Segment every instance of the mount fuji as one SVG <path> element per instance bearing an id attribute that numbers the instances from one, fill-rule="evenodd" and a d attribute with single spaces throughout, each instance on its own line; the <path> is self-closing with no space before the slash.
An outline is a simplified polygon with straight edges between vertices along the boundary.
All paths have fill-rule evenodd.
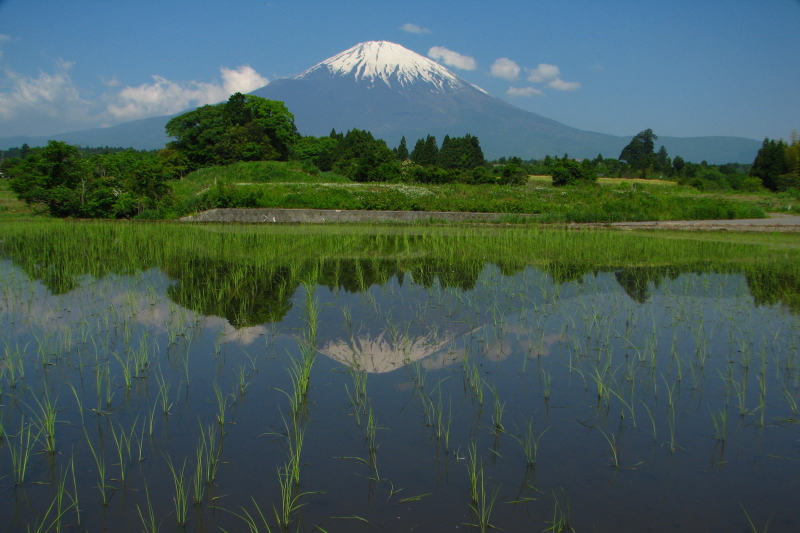
<path id="1" fill-rule="evenodd" d="M 276 80 L 250 94 L 284 102 L 295 117 L 298 130 L 305 135 L 324 136 L 334 129 L 341 131 L 356 128 L 370 131 L 393 148 L 404 135 L 410 147 L 418 139 L 430 134 L 441 140 L 445 135 L 462 136 L 468 133 L 478 137 L 487 159 L 514 155 L 527 159 L 567 153 L 573 157 L 594 157 L 600 153 L 607 157 L 617 157 L 633 135 L 622 137 L 580 130 L 510 105 L 456 75 L 443 66 L 400 45 L 384 41 L 369 41 L 357 45 L 317 64 L 293 78 Z M 716 163 L 752 162 L 761 143 L 755 140 L 735 137 L 699 137 L 689 138 L 659 137 L 658 144 L 663 144 L 671 156 L 681 155 L 687 161 Z M 154 148 L 163 146 L 166 141 L 164 126 L 170 117 L 154 117 L 108 128 L 51 136 L 75 144 L 96 146 L 109 145 Z M 38 139 L 25 140 L 0 138 L 0 145 L 18 146 L 23 142 L 33 145 Z"/>

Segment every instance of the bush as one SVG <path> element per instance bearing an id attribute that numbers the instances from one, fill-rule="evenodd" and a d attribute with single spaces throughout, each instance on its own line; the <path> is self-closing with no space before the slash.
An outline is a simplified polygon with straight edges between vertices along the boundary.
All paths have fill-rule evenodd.
<path id="1" fill-rule="evenodd" d="M 554 166 L 551 172 L 552 176 L 552 182 L 553 186 L 575 185 L 581 182 L 592 183 L 597 181 L 597 174 L 591 166 L 585 165 L 581 165 L 576 162 L 565 158 L 558 161 Z"/>

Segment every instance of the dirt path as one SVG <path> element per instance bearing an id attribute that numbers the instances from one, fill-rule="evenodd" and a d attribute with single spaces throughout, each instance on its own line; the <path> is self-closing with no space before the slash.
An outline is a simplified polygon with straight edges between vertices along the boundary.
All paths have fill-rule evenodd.
<path id="1" fill-rule="evenodd" d="M 623 229 L 654 229 L 677 230 L 704 230 L 708 231 L 717 230 L 760 232 L 800 232 L 800 216 L 772 213 L 768 219 L 703 220 L 687 221 L 659 221 L 637 222 L 624 222 L 605 224 L 585 224 L 586 226 L 603 227 L 613 227 Z"/>

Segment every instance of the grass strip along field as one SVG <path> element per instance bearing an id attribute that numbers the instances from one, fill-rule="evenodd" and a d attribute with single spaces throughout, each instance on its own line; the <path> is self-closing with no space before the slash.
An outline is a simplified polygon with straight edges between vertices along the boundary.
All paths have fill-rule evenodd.
<path id="1" fill-rule="evenodd" d="M 175 218 L 214 208 L 300 208 L 315 209 L 492 212 L 514 214 L 536 214 L 538 222 L 618 222 L 627 221 L 761 218 L 766 217 L 762 201 L 742 200 L 734 197 L 699 193 L 692 188 L 663 186 L 663 182 L 653 181 L 653 186 L 610 179 L 608 184 L 554 188 L 540 179 L 533 179 L 525 186 L 452 184 L 356 183 L 331 173 L 308 173 L 301 163 L 255 162 L 203 169 L 173 183 L 174 199 L 172 204 L 161 209 L 165 218 Z"/>
<path id="2" fill-rule="evenodd" d="M 171 297 L 186 307 L 227 318 L 238 324 L 263 322 L 284 311 L 289 297 L 301 281 L 315 271 L 318 283 L 329 286 L 344 283 L 358 290 L 406 271 L 421 281 L 440 278 L 445 285 L 469 287 L 475 280 L 463 274 L 473 272 L 476 278 L 490 257 L 506 276 L 533 265 L 548 272 L 557 283 L 575 281 L 592 272 L 619 271 L 634 292 L 645 290 L 649 283 L 684 272 L 744 273 L 756 303 L 782 303 L 800 311 L 800 240 L 792 234 L 761 235 L 756 243 L 748 235 L 627 232 L 600 230 L 579 231 L 539 228 L 512 229 L 436 227 L 294 226 L 276 227 L 215 225 L 187 226 L 164 223 L 74 222 L 54 220 L 5 224 L 0 233 L 3 254 L 15 261 L 32 279 L 38 279 L 57 295 L 73 289 L 85 274 L 99 279 L 111 274 L 125 274 L 158 267 L 180 283 L 170 289 Z"/>

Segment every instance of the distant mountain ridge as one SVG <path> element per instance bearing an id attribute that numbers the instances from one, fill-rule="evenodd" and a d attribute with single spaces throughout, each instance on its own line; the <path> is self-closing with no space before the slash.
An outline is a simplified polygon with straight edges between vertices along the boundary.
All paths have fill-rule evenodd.
<path id="1" fill-rule="evenodd" d="M 341 131 L 356 128 L 370 131 L 394 148 L 404 135 L 410 145 L 429 134 L 436 136 L 439 141 L 446 135 L 459 136 L 469 133 L 478 137 L 488 159 L 514 155 L 527 159 L 568 153 L 571 157 L 617 157 L 633 136 L 622 137 L 576 129 L 508 104 L 456 75 L 438 63 L 394 43 L 383 41 L 369 41 L 355 46 L 321 62 L 291 79 L 279 79 L 251 93 L 265 98 L 283 101 L 295 116 L 298 129 L 304 135 L 324 136 L 334 129 Z M 86 146 L 129 146 L 139 149 L 160 148 L 168 141 L 163 127 L 171 117 L 154 117 L 107 128 L 42 137 L 0 138 L 0 148 L 19 146 L 26 141 L 30 146 L 43 144 L 50 138 Z M 659 137 L 656 146 L 664 145 L 672 157 L 679 155 L 688 161 L 713 163 L 752 162 L 761 143 L 755 140 L 737 137 L 695 137 L 691 138 Z"/>

